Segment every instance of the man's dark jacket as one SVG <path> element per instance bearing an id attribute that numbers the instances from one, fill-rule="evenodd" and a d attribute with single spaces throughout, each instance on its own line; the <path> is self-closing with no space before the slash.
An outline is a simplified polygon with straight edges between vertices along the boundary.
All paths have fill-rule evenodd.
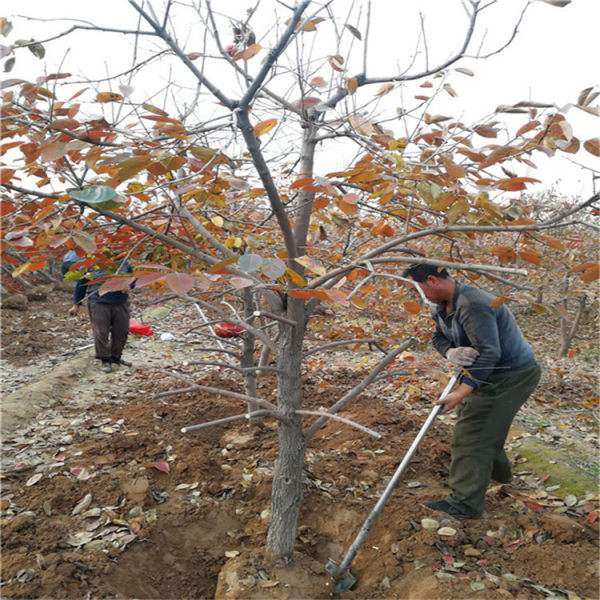
<path id="1" fill-rule="evenodd" d="M 467 368 L 469 376 L 462 375 L 461 381 L 476 389 L 486 383 L 492 373 L 522 369 L 535 364 L 535 357 L 531 347 L 524 337 L 511 311 L 504 304 L 496 308 L 491 307 L 494 296 L 483 290 L 461 283 L 457 281 L 453 302 L 453 312 L 446 314 L 446 304 L 437 304 L 432 315 L 437 326 L 432 341 L 437 351 L 444 356 L 450 348 L 469 346 L 474 348 L 480 353 L 473 365 Z"/>

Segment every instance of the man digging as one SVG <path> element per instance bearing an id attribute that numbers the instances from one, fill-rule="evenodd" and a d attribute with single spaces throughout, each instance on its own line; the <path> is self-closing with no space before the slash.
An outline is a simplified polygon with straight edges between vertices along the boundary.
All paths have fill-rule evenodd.
<path id="1" fill-rule="evenodd" d="M 446 270 L 430 265 L 413 265 L 404 272 L 404 276 L 416 282 L 428 300 L 436 304 L 433 314 L 436 327 L 432 342 L 436 350 L 453 364 L 463 369 L 458 386 L 441 401 L 444 413 L 458 408 L 451 449 L 451 462 L 448 482 L 451 492 L 446 499 L 426 502 L 426 506 L 457 518 L 472 518 L 480 516 L 484 511 L 485 494 L 491 479 L 508 484 L 512 478 L 511 464 L 503 447 L 511 424 L 517 412 L 534 390 L 540 380 L 541 370 L 511 311 L 504 305 L 496 307 L 492 304 L 494 296 L 487 292 L 452 279 Z"/>
<path id="2" fill-rule="evenodd" d="M 94 336 L 95 356 L 102 362 L 102 370 L 107 373 L 111 372 L 114 366 L 122 365 L 130 367 L 132 364 L 122 359 L 122 353 L 128 337 L 130 312 L 128 293 L 123 291 L 108 292 L 102 295 L 98 293 L 102 280 L 91 284 L 91 281 L 105 276 L 109 273 L 102 270 L 95 270 L 78 279 L 73 294 L 73 304 L 68 313 L 74 316 L 78 314 L 82 303 L 87 297 L 88 303 L 88 311 Z M 128 273 L 133 272 L 130 264 L 125 260 L 120 265 L 116 272 Z M 70 268 L 64 264 L 69 260 L 66 254 L 63 260 L 63 276 Z"/>

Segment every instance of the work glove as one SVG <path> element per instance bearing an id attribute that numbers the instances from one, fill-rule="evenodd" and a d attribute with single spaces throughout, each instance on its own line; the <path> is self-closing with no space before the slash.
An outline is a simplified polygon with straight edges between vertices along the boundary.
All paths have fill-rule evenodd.
<path id="1" fill-rule="evenodd" d="M 457 366 L 466 367 L 471 366 L 475 360 L 479 356 L 479 352 L 475 349 L 471 347 L 460 347 L 449 349 L 446 354 L 446 358 L 453 364 Z"/>

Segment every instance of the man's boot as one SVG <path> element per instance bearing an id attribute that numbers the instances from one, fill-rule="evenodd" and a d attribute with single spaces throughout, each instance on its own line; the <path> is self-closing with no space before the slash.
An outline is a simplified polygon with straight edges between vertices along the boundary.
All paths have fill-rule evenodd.
<path id="1" fill-rule="evenodd" d="M 112 365 L 110 361 L 108 360 L 103 360 L 102 363 L 102 371 L 106 373 L 111 373 L 112 371 Z"/>

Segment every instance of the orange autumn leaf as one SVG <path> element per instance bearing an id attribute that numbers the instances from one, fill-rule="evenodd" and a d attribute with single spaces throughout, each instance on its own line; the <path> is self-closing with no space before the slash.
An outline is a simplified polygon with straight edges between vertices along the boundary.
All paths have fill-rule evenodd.
<path id="1" fill-rule="evenodd" d="M 518 137 L 534 129 L 540 125 L 540 122 L 536 120 L 532 121 L 531 121 L 523 126 L 517 130 L 515 137 Z"/>
<path id="2" fill-rule="evenodd" d="M 493 247 L 491 253 L 498 258 L 501 263 L 508 263 L 514 261 L 516 257 L 516 253 L 512 247 L 503 245 Z"/>
<path id="3" fill-rule="evenodd" d="M 320 210 L 328 206 L 330 200 L 323 196 L 319 196 L 321 197 L 316 198 L 314 202 L 313 206 L 315 210 Z"/>
<path id="4" fill-rule="evenodd" d="M 310 290 L 296 289 L 292 289 L 288 291 L 288 295 L 298 299 L 305 300 L 311 300 L 316 299 L 325 301 L 329 299 L 328 294 L 326 290 Z"/>
<path id="5" fill-rule="evenodd" d="M 101 103 L 116 102 L 122 102 L 124 98 L 121 94 L 116 93 L 112 92 L 99 92 L 96 97 L 96 101 Z"/>
<path id="6" fill-rule="evenodd" d="M 498 188 L 504 191 L 518 191 L 526 189 L 526 183 L 540 183 L 540 181 L 536 179 L 528 177 L 514 177 L 512 178 L 504 179 L 500 181 L 497 185 Z"/>
<path id="7" fill-rule="evenodd" d="M 490 307 L 495 309 L 499 307 L 508 301 L 509 301 L 509 298 L 505 296 L 498 296 L 493 299 L 490 303 Z"/>
<path id="8" fill-rule="evenodd" d="M 289 187 L 290 190 L 293 190 L 305 187 L 307 185 L 314 183 L 314 179 L 310 177 L 305 177 L 295 180 Z"/>
<path id="9" fill-rule="evenodd" d="M 0 184 L 6 184 L 10 182 L 14 175 L 15 171 L 16 170 L 3 168 L 1 169 L 0 170 Z"/>
<path id="10" fill-rule="evenodd" d="M 596 280 L 600 277 L 600 263 L 596 263 L 584 270 L 581 276 L 582 281 L 589 283 Z"/>
<path id="11" fill-rule="evenodd" d="M 519 251 L 519 257 L 527 262 L 538 265 L 540 265 L 542 261 L 542 258 L 539 252 L 533 248 L 524 248 Z"/>
<path id="12" fill-rule="evenodd" d="M 268 119 L 257 124 L 254 128 L 254 132 L 257 137 L 265 134 L 274 128 L 279 121 L 276 119 Z"/>
<path id="13" fill-rule="evenodd" d="M 600 138 L 593 138 L 584 142 L 584 148 L 590 153 L 595 156 L 600 157 Z"/>
<path id="14" fill-rule="evenodd" d="M 256 43 L 249 46 L 241 52 L 234 56 L 234 60 L 249 60 L 258 54 L 262 49 L 262 45 Z"/>
<path id="15" fill-rule="evenodd" d="M 407 301 L 403 303 L 403 307 L 405 311 L 411 314 L 415 315 L 420 313 L 421 309 L 421 308 L 418 302 L 414 301 Z"/>
<path id="16" fill-rule="evenodd" d="M 355 194 L 347 194 L 342 197 L 336 199 L 336 203 L 339 209 L 347 215 L 350 216 L 356 215 L 358 212 L 358 207 L 356 203 L 359 197 Z"/>

